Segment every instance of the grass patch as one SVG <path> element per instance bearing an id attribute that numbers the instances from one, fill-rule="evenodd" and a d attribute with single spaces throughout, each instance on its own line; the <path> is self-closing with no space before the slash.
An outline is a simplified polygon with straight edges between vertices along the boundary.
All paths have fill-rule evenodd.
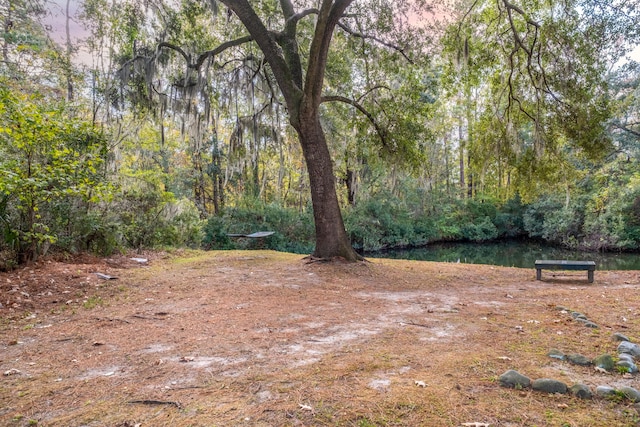
<path id="1" fill-rule="evenodd" d="M 88 310 L 92 309 L 98 306 L 102 306 L 105 304 L 104 303 L 103 299 L 99 296 L 93 296 L 83 301 L 83 307 Z"/>

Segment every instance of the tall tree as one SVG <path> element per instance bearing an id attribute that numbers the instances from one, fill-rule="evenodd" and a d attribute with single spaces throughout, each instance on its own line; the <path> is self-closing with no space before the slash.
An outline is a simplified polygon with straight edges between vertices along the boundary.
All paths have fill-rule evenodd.
<path id="1" fill-rule="evenodd" d="M 176 73 L 180 77 L 173 79 L 184 95 L 196 87 L 208 87 L 211 97 L 217 88 L 212 88 L 206 74 L 210 68 L 222 68 L 230 62 L 252 65 L 254 71 L 249 76 L 252 89 L 255 79 L 262 74 L 263 84 L 272 91 L 271 103 L 282 103 L 286 108 L 290 125 L 296 132 L 305 161 L 309 178 L 316 233 L 316 246 L 312 256 L 324 259 L 339 257 L 349 260 L 362 259 L 352 247 L 345 229 L 336 190 L 336 180 L 331 152 L 321 119 L 321 105 L 332 101 L 347 104 L 367 117 L 386 151 L 396 153 L 405 151 L 408 138 L 403 138 L 402 144 L 394 140 L 395 132 L 389 132 L 379 125 L 374 115 L 358 102 L 357 97 L 349 97 L 345 94 L 325 93 L 326 73 L 330 55 L 338 53 L 331 51 L 332 41 L 337 30 L 346 37 L 365 41 L 366 49 L 356 45 L 364 56 L 369 55 L 376 45 L 393 53 L 396 60 L 408 61 L 409 55 L 405 50 L 413 41 L 408 19 L 408 8 L 411 2 L 384 1 L 369 3 L 346 0 L 293 2 L 289 0 L 254 2 L 243 0 L 220 0 L 227 9 L 226 24 L 214 38 L 200 33 L 200 37 L 184 46 L 168 37 L 176 28 L 175 13 L 166 12 L 163 30 L 158 32 L 160 42 L 152 49 L 139 49 L 123 69 L 132 70 L 142 61 L 147 65 L 145 76 L 154 75 L 158 68 L 150 62 L 167 60 L 164 52 L 171 51 L 186 60 L 186 71 Z M 352 92 L 371 92 L 366 68 L 353 75 Z M 226 62 L 214 64 L 214 60 L 228 51 L 243 49 L 243 56 Z M 204 2 L 184 0 L 181 5 L 191 12 L 203 6 Z M 151 95 L 159 89 L 147 78 L 146 94 Z M 253 137 L 258 138 L 258 121 L 252 116 Z M 216 37 L 218 44 L 205 49 L 201 41 L 207 39 L 212 44 Z M 424 53 L 417 43 L 411 47 L 418 53 Z M 166 5 L 157 6 L 157 10 L 169 10 Z M 398 125 L 402 120 L 391 121 L 387 125 Z M 218 2 L 207 2 L 217 10 Z"/>

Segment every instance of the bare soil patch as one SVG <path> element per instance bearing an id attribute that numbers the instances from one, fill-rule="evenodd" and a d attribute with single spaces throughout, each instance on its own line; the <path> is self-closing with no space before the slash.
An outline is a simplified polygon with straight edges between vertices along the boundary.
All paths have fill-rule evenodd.
<path id="1" fill-rule="evenodd" d="M 108 259 L 47 260 L 0 276 L 0 372 L 0 411 L 0 424 L 8 426 L 455 426 L 480 422 L 495 426 L 637 426 L 638 414 L 630 402 L 599 399 L 586 401 L 570 396 L 501 388 L 496 378 L 510 368 L 533 378 L 549 377 L 568 383 L 638 387 L 638 377 L 599 373 L 591 367 L 575 366 L 546 356 L 551 348 L 593 357 L 606 352 L 616 355 L 615 331 L 640 339 L 640 272 L 595 271 L 595 284 L 587 284 L 586 273 L 544 273 L 545 281 L 536 281 L 534 269 L 376 259 L 366 263 L 307 263 L 301 256 L 268 251 L 144 254 L 150 261 L 144 264 L 125 256 Z M 560 305 L 582 312 L 600 328 L 589 329 L 556 308 Z M 117 277 L 109 281 L 94 273 Z"/>

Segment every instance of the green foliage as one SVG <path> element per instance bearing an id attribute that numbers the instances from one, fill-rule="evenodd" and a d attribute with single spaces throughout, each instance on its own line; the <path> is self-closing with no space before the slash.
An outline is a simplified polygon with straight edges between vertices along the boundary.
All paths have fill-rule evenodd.
<path id="1" fill-rule="evenodd" d="M 492 240 L 498 238 L 498 231 L 496 227 L 488 216 L 484 216 L 478 223 L 470 223 L 463 226 L 461 230 L 463 237 L 467 240 L 478 242 Z"/>
<path id="2" fill-rule="evenodd" d="M 383 194 L 372 198 L 355 207 L 345 215 L 345 226 L 351 237 L 352 244 L 357 248 L 366 251 L 373 251 L 393 247 L 401 247 L 411 245 L 415 238 L 415 233 L 412 216 L 408 209 L 396 198 L 388 194 Z"/>
<path id="3" fill-rule="evenodd" d="M 402 53 L 390 46 L 397 35 L 401 46 L 422 47 L 419 31 L 402 27 L 402 2 L 354 3 L 344 23 L 390 44 L 379 50 L 379 43 L 339 31 L 335 32 L 322 95 L 358 102 L 322 102 L 321 117 L 340 183 L 345 183 L 346 228 L 355 246 L 364 251 L 420 245 L 439 240 L 481 241 L 526 235 L 558 245 L 593 250 L 637 250 L 640 246 L 640 190 L 638 130 L 639 64 L 630 63 L 607 76 L 605 62 L 625 49 L 617 43 L 638 40 L 636 0 L 617 9 L 605 4 L 569 2 L 560 10 L 551 3 L 529 3 L 505 11 L 506 3 L 479 2 L 443 34 L 441 56 L 407 48 Z M 11 1 L 14 26 L 0 35 L 6 47 L 0 73 L 13 79 L 0 81 L 0 267 L 36 258 L 51 246 L 73 252 L 88 250 L 105 255 L 117 250 L 177 246 L 201 246 L 218 249 L 263 247 L 302 253 L 312 252 L 314 242 L 313 217 L 308 207 L 308 182 L 302 154 L 277 98 L 273 77 L 255 44 L 241 44 L 206 58 L 197 73 L 184 60 L 194 64 L 200 54 L 246 34 L 236 17 L 211 14 L 217 2 L 182 0 L 146 10 L 134 1 L 85 0 L 83 12 L 92 33 L 87 42 L 101 63 L 116 63 L 119 71 L 93 69 L 91 99 L 81 100 L 71 109 L 55 102 L 60 71 L 49 65 L 60 58 L 34 18 L 42 12 L 43 1 Z M 306 16 L 298 22 L 298 52 L 308 51 L 314 20 Z M 254 8 L 277 28 L 278 2 L 255 2 Z M 81 118 L 83 101 L 92 101 L 92 121 L 114 132 L 102 134 Z M 266 239 L 229 238 L 227 234 L 261 231 L 276 231 Z M 112 81 L 115 74 L 130 82 L 129 89 Z M 156 46 L 159 40 L 179 46 L 181 51 Z M 13 86 L 20 79 L 30 83 L 19 90 Z M 522 42 L 513 45 L 514 30 Z"/>
<path id="4" fill-rule="evenodd" d="M 54 216 L 63 204 L 74 205 L 95 202 L 108 195 L 109 187 L 105 184 L 102 169 L 105 152 L 105 141 L 103 135 L 85 122 L 68 118 L 63 108 L 47 104 L 47 100 L 16 94 L 5 86 L 0 88 L 0 206 L 1 226 L 3 230 L 2 248 L 14 251 L 21 261 L 33 259 L 46 252 L 50 245 L 57 242 L 60 221 Z M 67 226 L 72 226 L 73 218 L 66 218 Z"/>
<path id="5" fill-rule="evenodd" d="M 525 207 L 522 202 L 518 194 L 517 194 L 505 202 L 492 220 L 497 229 L 499 236 L 509 238 L 520 237 L 525 234 L 524 220 L 523 217 L 525 211 Z"/>
<path id="6" fill-rule="evenodd" d="M 198 210 L 192 202 L 185 199 L 175 200 L 173 194 L 154 186 L 147 186 L 143 188 L 131 188 L 118 195 L 115 204 L 112 208 L 118 212 L 117 220 L 126 246 L 138 249 L 168 246 L 182 247 L 187 246 L 195 247 L 199 246 L 202 239 L 202 224 L 200 220 Z"/>
<path id="7" fill-rule="evenodd" d="M 594 250 L 631 250 L 640 248 L 640 174 L 636 173 L 637 163 L 631 164 L 627 162 L 614 162 L 610 167 L 602 170 L 596 177 L 604 185 L 594 189 L 585 207 L 584 218 L 584 237 L 581 243 L 585 249 Z"/>
<path id="8" fill-rule="evenodd" d="M 104 256 L 106 256 L 125 248 L 121 228 L 116 214 L 109 209 L 107 204 L 101 204 L 99 207 L 92 209 L 85 214 L 78 217 L 75 222 L 75 226 L 67 228 L 68 232 L 59 236 L 57 245 L 63 249 L 73 253 L 85 251 Z M 75 217 L 74 212 L 69 205 L 69 210 L 61 212 L 59 218 L 65 220 L 69 220 Z"/>
<path id="9" fill-rule="evenodd" d="M 553 212 L 560 210 L 563 206 L 561 202 L 555 198 L 547 196 L 531 204 L 526 210 L 523 219 L 525 229 L 529 236 L 536 238 L 543 238 L 549 234 L 545 227 L 546 216 Z"/>
<path id="10" fill-rule="evenodd" d="M 593 175 L 594 179 L 585 180 L 584 184 L 568 202 L 557 195 L 546 195 L 527 207 L 524 217 L 524 226 L 529 236 L 539 238 L 549 242 L 571 248 L 594 251 L 617 250 L 634 250 L 640 248 L 640 222 L 638 218 L 638 208 L 640 204 L 640 180 L 635 173 L 629 174 L 628 170 L 635 170 L 635 165 L 614 162 Z"/>
<path id="11" fill-rule="evenodd" d="M 203 246 L 208 249 L 256 248 L 258 247 L 296 253 L 309 253 L 313 250 L 314 240 L 313 216 L 307 211 L 299 211 L 282 207 L 274 204 L 265 205 L 254 201 L 243 207 L 226 208 L 220 215 L 210 217 L 204 228 Z M 274 231 L 274 234 L 265 238 L 254 239 L 240 238 L 231 238 L 226 234 L 250 234 L 259 231 Z"/>
<path id="12" fill-rule="evenodd" d="M 571 248 L 577 248 L 579 245 L 579 240 L 582 234 L 583 214 L 583 210 L 578 202 L 567 206 L 556 196 L 549 195 L 541 198 L 527 207 L 524 217 L 524 221 L 525 229 L 529 236 L 542 239 L 553 244 L 561 245 Z"/>
<path id="13" fill-rule="evenodd" d="M 204 249 L 212 250 L 215 249 L 233 249 L 234 245 L 231 240 L 231 239 L 227 234 L 227 224 L 222 216 L 210 216 L 203 228 L 203 240 L 202 245 Z"/>
<path id="14" fill-rule="evenodd" d="M 388 248 L 397 248 L 411 246 L 420 246 L 434 241 L 453 240 L 486 241 L 506 237 L 520 236 L 524 231 L 522 225 L 522 206 L 517 198 L 502 206 L 490 199 L 479 200 L 471 199 L 462 202 L 454 198 L 438 200 L 437 206 L 424 212 L 419 205 L 409 205 L 396 197 L 385 194 L 380 196 L 375 196 L 346 212 L 345 221 L 353 243 L 356 248 L 366 251 L 375 251 Z"/>

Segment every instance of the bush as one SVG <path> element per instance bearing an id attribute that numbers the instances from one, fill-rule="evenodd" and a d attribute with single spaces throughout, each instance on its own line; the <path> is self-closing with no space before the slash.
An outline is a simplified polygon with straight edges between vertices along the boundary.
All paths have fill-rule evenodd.
<path id="1" fill-rule="evenodd" d="M 523 217 L 525 211 L 525 207 L 522 203 L 520 197 L 517 195 L 506 202 L 499 210 L 493 219 L 499 237 L 512 238 L 522 236 L 525 232 Z"/>
<path id="2" fill-rule="evenodd" d="M 59 219 L 56 247 L 65 251 L 76 253 L 86 251 L 103 256 L 109 255 L 123 248 L 124 242 L 117 216 L 113 211 L 109 210 L 106 204 L 94 206 L 92 210 L 82 209 L 74 210 L 74 204 L 59 205 L 57 215 Z M 64 228 L 64 222 L 68 218 L 67 226 Z"/>
<path id="3" fill-rule="evenodd" d="M 312 253 L 314 246 L 314 228 L 312 215 L 307 210 L 301 211 L 284 208 L 275 204 L 265 205 L 254 202 L 248 206 L 225 209 L 220 215 L 210 217 L 207 222 L 204 231 L 203 247 L 207 249 L 230 249 L 234 248 L 243 249 L 261 247 L 280 251 L 298 253 Z M 230 239 L 227 234 L 250 234 L 258 231 L 274 231 L 273 235 L 265 238 L 255 239 Z"/>
<path id="4" fill-rule="evenodd" d="M 389 248 L 413 245 L 416 237 L 412 215 L 400 200 L 388 194 L 384 194 L 370 199 L 362 203 L 345 214 L 345 226 L 354 246 L 365 251 L 374 251 Z"/>
<path id="5" fill-rule="evenodd" d="M 498 230 L 487 215 L 478 222 L 464 225 L 461 230 L 463 238 L 474 242 L 479 242 L 493 240 L 498 237 Z"/>
<path id="6" fill-rule="evenodd" d="M 210 216 L 203 229 L 203 235 L 202 247 L 207 250 L 220 249 L 233 249 L 235 248 L 231 240 L 227 234 L 227 225 L 224 219 L 220 216 Z"/>
<path id="7" fill-rule="evenodd" d="M 564 205 L 558 200 L 549 196 L 545 196 L 531 204 L 526 209 L 523 218 L 524 229 L 530 237 L 539 238 L 547 238 L 544 236 L 553 235 L 553 233 L 545 226 L 546 218 L 552 214 L 552 213 L 562 209 Z"/>
<path id="8" fill-rule="evenodd" d="M 199 213 L 194 203 L 186 199 L 175 200 L 173 193 L 164 191 L 158 186 L 147 183 L 144 187 L 131 188 L 119 194 L 109 209 L 116 214 L 112 220 L 123 240 L 123 246 L 138 249 L 168 246 L 179 247 L 200 247 L 203 236 L 203 223 L 199 217 Z"/>
<path id="9" fill-rule="evenodd" d="M 67 205 L 79 203 L 91 203 L 109 190 L 101 169 L 106 153 L 106 140 L 103 134 L 90 123 L 69 117 L 63 106 L 58 106 L 37 95 L 24 95 L 11 92 L 5 82 L 0 81 L 0 171 L 0 217 L 3 241 L 0 250 L 6 248 L 15 253 L 19 262 L 33 260 L 47 252 L 48 248 L 59 240 L 60 234 L 65 234 L 64 224 L 67 229 L 74 228 L 81 215 L 69 215 L 65 222 L 56 214 Z"/>

